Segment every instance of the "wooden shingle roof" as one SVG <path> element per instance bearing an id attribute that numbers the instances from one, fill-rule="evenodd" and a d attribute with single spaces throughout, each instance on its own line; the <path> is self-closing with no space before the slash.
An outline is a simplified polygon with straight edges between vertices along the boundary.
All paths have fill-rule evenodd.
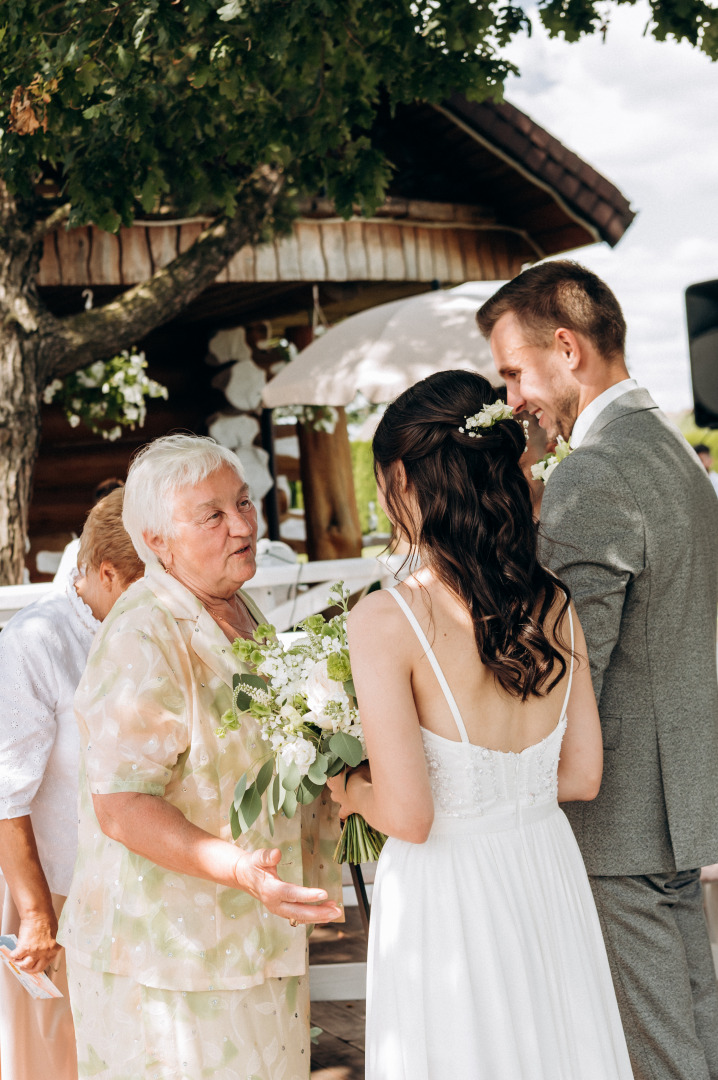
<path id="1" fill-rule="evenodd" d="M 603 240 L 614 247 L 636 216 L 628 201 L 615 185 L 520 110 L 508 102 L 473 103 L 457 93 L 439 108 L 448 119 L 460 125 L 468 137 L 485 144 L 495 154 L 500 154 L 513 169 L 525 174 L 535 185 L 549 189 L 557 203 L 563 203 L 567 212 L 597 240 Z M 534 215 L 527 210 L 526 225 L 530 224 Z"/>

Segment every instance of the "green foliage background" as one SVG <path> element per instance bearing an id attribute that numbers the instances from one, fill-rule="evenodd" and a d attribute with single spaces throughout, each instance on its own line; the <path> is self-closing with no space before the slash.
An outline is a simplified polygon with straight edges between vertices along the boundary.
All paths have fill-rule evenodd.
<path id="1" fill-rule="evenodd" d="M 355 490 L 362 534 L 365 535 L 370 532 L 370 503 L 374 504 L 374 512 L 378 520 L 377 526 L 375 531 L 380 534 L 391 534 L 391 525 L 383 512 L 378 505 L 376 481 L 374 476 L 371 443 L 357 441 L 350 443 Z"/>
<path id="2" fill-rule="evenodd" d="M 108 231 L 130 224 L 135 214 L 165 210 L 233 215 L 248 198 L 258 169 L 278 169 L 287 180 L 285 200 L 266 224 L 269 233 L 285 226 L 297 193 L 322 194 L 335 201 L 339 213 L 350 214 L 355 203 L 371 211 L 383 199 L 392 166 L 371 139 L 378 112 L 389 113 L 401 102 L 439 102 L 458 92 L 472 99 L 499 98 L 512 66 L 501 53 L 514 35 L 531 29 L 527 9 L 507 0 L 193 0 L 4 0 L 0 6 L 0 174 L 11 192 L 36 210 L 39 180 L 47 183 L 39 202 L 71 202 L 71 226 L 91 222 Z M 651 0 L 647 29 L 656 37 L 690 41 L 714 58 L 718 57 L 718 11 L 703 0 Z M 606 29 L 613 3 L 637 0 L 538 0 L 538 14 L 551 33 L 571 40 Z"/>
<path id="3" fill-rule="evenodd" d="M 374 476 L 371 443 L 366 442 L 352 441 L 350 444 L 354 485 L 362 535 L 367 535 L 370 531 L 370 522 L 372 513 L 376 514 L 377 522 L 376 533 L 388 535 L 391 533 L 391 525 L 383 512 L 378 505 L 376 481 Z M 292 507 L 299 509 L 304 507 L 301 481 L 291 484 L 292 492 Z M 373 511 L 369 505 L 374 503 Z"/>
<path id="4" fill-rule="evenodd" d="M 718 466 L 718 430 L 704 429 L 698 427 L 695 422 L 694 412 L 690 412 L 681 417 L 678 422 L 679 429 L 691 445 L 695 446 L 702 443 L 708 446 L 710 450 L 716 466 Z"/>

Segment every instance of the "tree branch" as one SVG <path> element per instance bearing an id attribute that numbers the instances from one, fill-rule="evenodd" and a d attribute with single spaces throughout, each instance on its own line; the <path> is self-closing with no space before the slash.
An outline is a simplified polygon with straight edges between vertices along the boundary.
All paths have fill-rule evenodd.
<path id="1" fill-rule="evenodd" d="M 243 203 L 235 217 L 218 219 L 204 231 L 190 248 L 144 282 L 138 284 L 107 305 L 58 320 L 59 332 L 47 345 L 45 378 L 62 377 L 91 363 L 134 345 L 156 327 L 170 320 L 212 283 L 233 255 L 245 244 L 257 242 L 265 222 L 270 215 L 285 184 L 284 175 L 268 171 L 254 179 L 251 197 Z"/>
<path id="2" fill-rule="evenodd" d="M 54 231 L 67 221 L 69 217 L 71 209 L 70 203 L 59 206 L 45 218 L 37 221 L 33 229 L 32 238 L 32 243 L 39 243 L 48 234 Z"/>

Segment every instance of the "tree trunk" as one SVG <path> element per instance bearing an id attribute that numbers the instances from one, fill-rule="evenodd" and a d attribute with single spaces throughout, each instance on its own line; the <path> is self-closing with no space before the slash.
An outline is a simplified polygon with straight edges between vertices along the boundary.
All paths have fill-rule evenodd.
<path id="1" fill-rule="evenodd" d="M 245 194 L 246 203 L 232 220 L 221 219 L 213 223 L 187 251 L 142 283 L 105 306 L 77 315 L 55 318 L 38 298 L 35 285 L 43 235 L 67 218 L 68 207 L 59 208 L 49 216 L 37 217 L 38 206 L 22 206 L 0 181 L 0 585 L 20 583 L 23 578 L 24 556 L 33 471 L 40 440 L 40 408 L 43 389 L 51 378 L 66 375 L 98 359 L 104 359 L 128 346 L 174 316 L 209 285 L 237 250 L 246 243 L 256 243 L 282 189 L 285 178 L 268 170 L 260 170 Z"/>
<path id="2" fill-rule="evenodd" d="M 307 553 L 310 560 L 335 559 L 361 556 L 362 536 L 354 488 L 351 455 L 345 410 L 339 407 L 337 424 L 333 433 L 317 431 L 302 423 L 297 424 L 300 453 L 300 465 L 307 537 Z"/>
<path id="3" fill-rule="evenodd" d="M 40 439 L 40 400 L 49 354 L 39 363 L 44 335 L 52 331 L 55 321 L 42 307 L 34 292 L 34 282 L 39 260 L 39 246 L 29 218 L 0 181 L 0 584 L 17 584 L 23 581 L 24 557 L 32 476 Z"/>
<path id="4" fill-rule="evenodd" d="M 23 579 L 25 544 L 33 471 L 40 440 L 40 403 L 35 360 L 17 328 L 12 326 L 0 328 L 0 584 L 20 584 Z"/>

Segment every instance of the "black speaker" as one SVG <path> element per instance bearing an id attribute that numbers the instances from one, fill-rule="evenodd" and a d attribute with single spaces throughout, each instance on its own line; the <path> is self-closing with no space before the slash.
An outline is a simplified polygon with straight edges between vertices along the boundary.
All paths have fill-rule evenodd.
<path id="1" fill-rule="evenodd" d="M 718 428 L 718 279 L 689 286 L 686 290 L 686 309 L 690 360 L 696 425 L 702 428 Z"/>

